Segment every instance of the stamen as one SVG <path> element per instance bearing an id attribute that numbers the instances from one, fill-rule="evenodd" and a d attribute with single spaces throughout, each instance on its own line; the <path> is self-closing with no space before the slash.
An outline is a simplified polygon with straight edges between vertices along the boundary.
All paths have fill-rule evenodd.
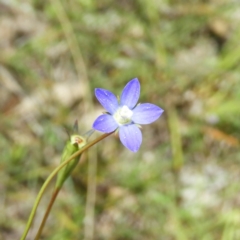
<path id="1" fill-rule="evenodd" d="M 118 109 L 113 116 L 117 123 L 121 125 L 125 125 L 131 123 L 132 120 L 131 120 L 133 113 L 126 105 L 123 106 L 118 108 Z"/>

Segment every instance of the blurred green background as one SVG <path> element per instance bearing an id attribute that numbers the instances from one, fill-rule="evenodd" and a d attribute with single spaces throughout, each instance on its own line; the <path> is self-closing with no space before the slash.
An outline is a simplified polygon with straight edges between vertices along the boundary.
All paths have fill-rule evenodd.
<path id="1" fill-rule="evenodd" d="M 135 1 L 51 0 L 47 1 L 27 0 L 0 0 L 0 177 L 0 239 L 19 239 L 22 234 L 36 196 L 45 179 L 59 163 L 62 150 L 75 120 L 79 120 L 79 130 L 81 135 L 90 129 L 94 120 L 103 110 L 94 95 L 94 88 L 98 87 L 107 89 L 119 95 L 127 82 L 137 76 L 141 83 L 141 102 L 150 102 L 161 106 L 165 111 L 161 118 L 152 124 L 143 127 L 143 143 L 138 153 L 133 153 L 123 147 L 117 136 L 111 136 L 99 143 L 86 154 L 60 192 L 44 229 L 41 239 L 52 240 L 82 239 L 89 240 L 143 240 L 147 239 L 180 240 L 223 240 L 240 239 L 240 153 L 239 149 L 240 127 L 240 2 L 236 0 L 139 0 Z M 33 225 L 27 239 L 34 239 L 54 186 L 53 182 L 43 197 Z M 95 132 L 91 139 L 95 138 L 100 134 Z"/>

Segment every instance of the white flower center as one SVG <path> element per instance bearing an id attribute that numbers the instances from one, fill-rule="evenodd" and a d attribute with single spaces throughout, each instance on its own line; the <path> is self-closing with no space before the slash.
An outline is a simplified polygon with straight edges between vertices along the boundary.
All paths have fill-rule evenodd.
<path id="1" fill-rule="evenodd" d="M 125 125 L 126 124 L 131 123 L 132 120 L 131 120 L 133 113 L 126 105 L 123 106 L 118 108 L 118 109 L 114 114 L 113 116 L 117 123 L 121 125 Z"/>

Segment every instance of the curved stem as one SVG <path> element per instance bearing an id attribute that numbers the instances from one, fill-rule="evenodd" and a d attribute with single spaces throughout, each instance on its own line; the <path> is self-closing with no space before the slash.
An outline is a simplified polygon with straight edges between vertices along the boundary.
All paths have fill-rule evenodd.
<path id="1" fill-rule="evenodd" d="M 26 226 L 23 234 L 21 238 L 21 240 L 25 240 L 26 237 L 29 230 L 34 217 L 36 212 L 36 210 L 43 195 L 43 193 L 50 182 L 53 178 L 58 172 L 58 171 L 83 152 L 95 144 L 113 133 L 113 132 L 109 133 L 106 133 L 102 135 L 96 139 L 91 142 L 87 144 L 82 148 L 75 153 L 68 159 L 62 163 L 56 168 L 54 170 L 49 176 L 44 183 L 39 192 L 35 201 Z"/>
<path id="2" fill-rule="evenodd" d="M 45 225 L 47 219 L 52 208 L 53 204 L 54 203 L 57 196 L 61 188 L 56 188 L 53 193 L 50 201 L 46 211 L 45 213 L 39 229 L 35 238 L 35 240 L 38 240 L 40 237 L 43 229 Z"/>

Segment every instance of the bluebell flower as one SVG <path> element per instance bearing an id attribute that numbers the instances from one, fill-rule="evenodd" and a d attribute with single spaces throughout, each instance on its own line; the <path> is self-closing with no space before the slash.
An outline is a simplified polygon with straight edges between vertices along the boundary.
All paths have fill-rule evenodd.
<path id="1" fill-rule="evenodd" d="M 120 102 L 118 99 L 113 93 L 107 90 L 99 88 L 95 88 L 95 95 L 98 100 L 102 106 L 106 109 L 106 113 L 98 117 L 93 124 L 93 128 L 101 132 L 108 133 L 112 132 L 118 129 L 119 133 L 120 140 L 125 147 L 134 152 L 138 151 L 139 148 L 142 142 L 142 134 L 139 128 L 141 124 L 149 124 L 153 122 L 159 118 L 163 112 L 163 109 L 153 104 L 149 103 L 137 104 L 139 98 L 140 92 L 140 84 L 137 78 L 130 80 L 124 88 L 120 97 Z"/>

